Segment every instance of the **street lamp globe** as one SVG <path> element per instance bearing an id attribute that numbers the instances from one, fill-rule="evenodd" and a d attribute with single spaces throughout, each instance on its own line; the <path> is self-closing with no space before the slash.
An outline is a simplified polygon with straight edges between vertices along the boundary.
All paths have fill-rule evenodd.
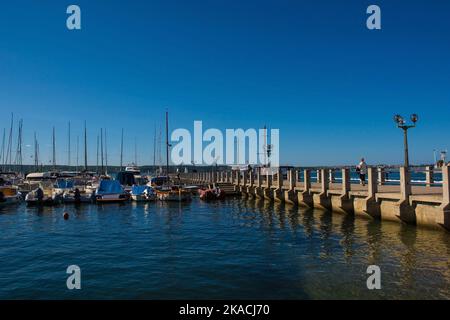
<path id="1" fill-rule="evenodd" d="M 415 124 L 418 120 L 418 115 L 416 114 L 412 114 L 410 118 L 413 123 Z"/>
<path id="2" fill-rule="evenodd" d="M 401 115 L 397 114 L 394 116 L 394 120 L 398 125 L 402 125 L 404 122 L 404 120 Z"/>

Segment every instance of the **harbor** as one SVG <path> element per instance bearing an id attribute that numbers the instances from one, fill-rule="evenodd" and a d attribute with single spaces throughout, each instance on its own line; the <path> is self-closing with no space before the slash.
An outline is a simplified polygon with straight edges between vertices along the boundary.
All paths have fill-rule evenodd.
<path id="1" fill-rule="evenodd" d="M 80 1 L 69 4 L 25 0 L 20 5 L 5 2 L 0 13 L 0 27 L 3 31 L 0 51 L 0 300 L 114 300 L 112 306 L 121 305 L 120 300 L 156 300 L 142 304 L 146 314 L 163 314 L 166 319 L 238 318 L 275 319 L 284 311 L 295 314 L 310 302 L 284 300 L 450 300 L 450 186 L 449 131 L 450 43 L 448 39 L 450 3 L 420 0 L 371 3 L 360 1 L 177 1 Z"/>

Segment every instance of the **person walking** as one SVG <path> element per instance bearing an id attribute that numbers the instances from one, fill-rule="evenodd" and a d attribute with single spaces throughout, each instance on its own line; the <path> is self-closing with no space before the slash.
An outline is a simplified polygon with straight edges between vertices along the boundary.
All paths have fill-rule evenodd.
<path id="1" fill-rule="evenodd" d="M 361 185 L 364 186 L 365 186 L 365 182 L 367 171 L 367 165 L 364 158 L 363 157 L 357 167 L 357 171 L 359 172 L 360 182 Z"/>

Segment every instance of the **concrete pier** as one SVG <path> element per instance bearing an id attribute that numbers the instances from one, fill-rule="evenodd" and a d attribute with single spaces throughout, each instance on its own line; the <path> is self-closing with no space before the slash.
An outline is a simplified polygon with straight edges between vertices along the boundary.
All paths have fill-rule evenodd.
<path id="1" fill-rule="evenodd" d="M 182 174 L 182 180 L 186 183 L 208 184 L 215 183 L 229 184 L 235 192 L 245 197 L 260 199 L 270 202 L 275 202 L 321 209 L 335 212 L 339 214 L 350 214 L 366 218 L 393 221 L 435 228 L 450 230 L 450 167 L 446 166 L 442 168 L 442 182 L 436 183 L 435 178 L 435 173 L 432 167 L 426 167 L 424 172 L 425 180 L 421 185 L 414 184 L 411 180 L 411 174 L 408 168 L 400 167 L 398 171 L 399 181 L 397 185 L 387 182 L 385 168 L 368 167 L 367 182 L 365 186 L 352 182 L 349 168 L 342 168 L 339 179 L 339 170 L 331 171 L 327 168 L 318 169 L 314 173 L 318 172 L 318 182 L 311 182 L 311 169 L 305 169 L 301 171 L 289 170 L 285 175 L 279 169 L 272 175 L 267 173 L 262 175 L 260 167 L 251 172 L 243 171 L 227 171 L 214 174 L 208 174 L 204 172 Z"/>

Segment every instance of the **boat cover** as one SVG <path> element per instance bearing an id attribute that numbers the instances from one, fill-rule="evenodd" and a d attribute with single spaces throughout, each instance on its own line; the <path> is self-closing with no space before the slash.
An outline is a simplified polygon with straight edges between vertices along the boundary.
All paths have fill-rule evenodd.
<path id="1" fill-rule="evenodd" d="M 124 192 L 124 190 L 118 180 L 101 180 L 99 186 L 96 191 L 97 196 L 98 195 L 117 194 L 125 193 Z"/>
<path id="2" fill-rule="evenodd" d="M 133 186 L 132 187 L 131 194 L 134 195 L 141 195 L 143 194 L 146 189 L 148 193 L 149 194 L 153 194 L 154 192 L 153 188 L 149 187 L 150 186 L 140 185 L 135 185 Z"/>

